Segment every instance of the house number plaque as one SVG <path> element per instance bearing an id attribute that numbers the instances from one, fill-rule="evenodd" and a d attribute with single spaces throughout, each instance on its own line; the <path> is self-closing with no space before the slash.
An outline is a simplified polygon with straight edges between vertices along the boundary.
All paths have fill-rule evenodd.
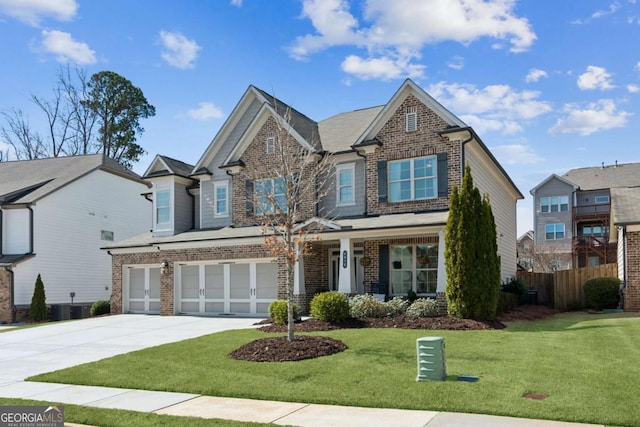
<path id="1" fill-rule="evenodd" d="M 347 251 L 345 250 L 342 255 L 342 260 L 343 268 L 347 268 L 347 262 L 348 258 Z"/>

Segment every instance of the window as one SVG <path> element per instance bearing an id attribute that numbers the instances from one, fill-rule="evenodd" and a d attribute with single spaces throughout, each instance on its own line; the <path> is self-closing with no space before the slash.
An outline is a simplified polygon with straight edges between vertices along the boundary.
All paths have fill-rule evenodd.
<path id="1" fill-rule="evenodd" d="M 266 154 L 274 154 L 275 150 L 275 137 L 268 137 L 266 141 Z"/>
<path id="2" fill-rule="evenodd" d="M 545 226 L 546 240 L 557 240 L 565 238 L 565 224 L 546 224 Z"/>
<path id="3" fill-rule="evenodd" d="M 437 196 L 437 165 L 436 156 L 432 156 L 389 162 L 389 197 L 391 202 L 430 199 Z"/>
<path id="4" fill-rule="evenodd" d="M 224 217 L 228 216 L 228 184 L 225 180 L 220 182 L 214 182 L 214 217 Z"/>
<path id="5" fill-rule="evenodd" d="M 595 196 L 594 198 L 594 202 L 597 204 L 604 204 L 609 203 L 609 196 Z"/>
<path id="6" fill-rule="evenodd" d="M 413 107 L 407 107 L 406 112 L 406 132 L 413 132 L 417 130 L 417 111 L 415 106 L 411 106 Z"/>
<path id="7" fill-rule="evenodd" d="M 285 184 L 283 178 L 268 178 L 268 179 L 255 180 L 256 215 L 260 215 L 287 211 L 285 191 Z"/>
<path id="8" fill-rule="evenodd" d="M 336 206 L 342 206 L 351 205 L 355 204 L 354 163 L 336 165 Z"/>
<path id="9" fill-rule="evenodd" d="M 608 235 L 609 231 L 609 227 L 597 224 L 593 224 L 595 225 L 584 225 L 582 228 L 582 235 L 595 236 L 604 236 Z"/>
<path id="10" fill-rule="evenodd" d="M 406 295 L 410 289 L 420 295 L 435 295 L 437 287 L 438 245 L 420 244 L 415 245 L 391 246 L 390 250 L 391 254 L 391 282 L 393 295 Z"/>
<path id="11" fill-rule="evenodd" d="M 556 212 L 564 212 L 568 211 L 568 196 L 559 196 L 555 197 L 541 197 L 541 213 Z"/>
<path id="12" fill-rule="evenodd" d="M 101 230 L 101 240 L 112 241 L 114 240 L 114 233 L 113 231 L 105 230 Z"/>
<path id="13" fill-rule="evenodd" d="M 156 191 L 156 223 L 159 224 L 168 223 L 170 220 L 170 191 Z"/>

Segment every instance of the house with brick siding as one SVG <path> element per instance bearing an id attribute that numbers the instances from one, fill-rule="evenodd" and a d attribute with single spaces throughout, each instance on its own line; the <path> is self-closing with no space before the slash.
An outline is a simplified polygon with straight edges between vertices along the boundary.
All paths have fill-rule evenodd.
<path id="1" fill-rule="evenodd" d="M 113 273 L 112 312 L 177 314 L 265 316 L 272 300 L 285 297 L 285 263 L 272 257 L 256 218 L 266 207 L 255 200 L 278 200 L 277 176 L 256 177 L 254 173 L 273 161 L 274 137 L 280 122 L 287 121 L 289 133 L 304 149 L 321 157 L 331 153 L 333 172 L 326 197 L 311 195 L 301 204 L 304 212 L 300 225 L 323 224 L 312 228 L 317 235 L 311 254 L 303 256 L 295 266 L 294 291 L 296 300 L 305 308 L 316 293 L 333 289 L 347 294 L 372 293 L 388 297 L 406 295 L 411 290 L 422 296 L 435 298 L 445 307 L 444 236 L 452 188 L 461 184 L 465 164 L 470 166 L 476 186 L 490 197 L 496 223 L 502 280 L 516 275 L 516 201 L 524 197 L 474 130 L 435 100 L 408 78 L 384 105 L 341 113 L 317 122 L 254 86 L 250 85 L 196 164 L 192 166 L 164 156 L 157 156 L 143 176 L 152 186 L 153 228 L 150 232 L 106 246 L 112 257 Z"/>
<path id="2" fill-rule="evenodd" d="M 617 248 L 617 254 L 618 276 L 622 283 L 623 306 L 624 310 L 636 312 L 640 311 L 640 186 L 620 187 L 611 189 L 611 220 L 612 226 L 610 241 L 615 243 Z"/>
<path id="3" fill-rule="evenodd" d="M 109 299 L 111 294 L 111 258 L 101 247 L 116 240 L 127 239 L 151 229 L 151 203 L 139 195 L 149 192 L 149 185 L 138 176 L 115 161 L 101 154 L 5 162 L 0 163 L 0 322 L 10 323 L 28 311 L 38 274 L 44 282 L 47 305 L 70 304 L 73 292 L 75 305 L 89 305 L 95 301 Z"/>

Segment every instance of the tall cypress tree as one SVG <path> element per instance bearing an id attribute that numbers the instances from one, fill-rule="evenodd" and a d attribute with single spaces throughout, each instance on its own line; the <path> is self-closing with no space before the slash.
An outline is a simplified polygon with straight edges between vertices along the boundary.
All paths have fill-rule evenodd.
<path id="1" fill-rule="evenodd" d="M 35 284 L 34 292 L 32 298 L 29 314 L 31 320 L 36 321 L 42 321 L 47 318 L 47 314 L 46 299 L 44 287 L 40 274 L 38 274 Z"/>
<path id="2" fill-rule="evenodd" d="M 470 167 L 467 165 L 460 192 L 455 187 L 452 194 L 445 239 L 445 263 L 447 275 L 446 294 L 449 314 L 456 317 L 478 319 L 492 319 L 496 316 L 500 269 L 497 248 L 495 224 L 488 198 L 482 198 L 478 189 L 474 187 Z"/>

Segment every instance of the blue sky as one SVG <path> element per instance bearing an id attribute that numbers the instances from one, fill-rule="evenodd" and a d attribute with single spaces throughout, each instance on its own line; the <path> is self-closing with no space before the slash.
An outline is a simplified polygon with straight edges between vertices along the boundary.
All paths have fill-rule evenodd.
<path id="1" fill-rule="evenodd" d="M 640 161 L 640 123 L 640 7 L 635 0 L 544 0 L 526 1 L 504 0 L 276 0 L 180 0 L 0 0 L 0 109 L 19 108 L 27 113 L 33 127 L 40 127 L 42 119 L 29 99 L 31 94 L 46 97 L 51 92 L 61 65 L 82 66 L 90 74 L 103 70 L 117 71 L 141 89 L 158 114 L 142 123 L 146 130 L 138 142 L 149 152 L 133 169 L 142 174 L 155 154 L 162 154 L 195 164 L 249 84 L 253 84 L 278 97 L 317 121 L 342 112 L 386 103 L 407 76 L 476 130 L 527 198 L 518 203 L 518 235 L 532 228 L 533 207 L 528 191 L 552 173 L 562 174 L 571 168 Z"/>

